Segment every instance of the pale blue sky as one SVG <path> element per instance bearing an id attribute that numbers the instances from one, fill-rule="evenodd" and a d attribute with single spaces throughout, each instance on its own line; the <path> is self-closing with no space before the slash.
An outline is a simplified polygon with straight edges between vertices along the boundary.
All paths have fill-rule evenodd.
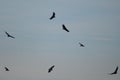
<path id="1" fill-rule="evenodd" d="M 120 0 L 0 0 L 0 80 L 120 80 L 120 72 L 116 75 L 111 76 L 107 74 L 113 71 L 117 65 L 120 67 L 120 8 Z M 53 65 L 55 65 L 54 71 L 49 74 L 47 72 L 48 68 Z M 62 30 L 62 24 L 66 24 L 64 25 L 71 31 L 68 33 Z M 50 21 L 49 18 L 52 14 L 53 11 L 56 12 L 56 18 Z M 5 31 L 16 37 L 14 39 L 8 38 L 4 32 Z M 4 72 L 4 66 L 7 66 L 10 70 L 10 72 Z M 79 47 L 79 42 L 86 44 L 84 48 Z"/>

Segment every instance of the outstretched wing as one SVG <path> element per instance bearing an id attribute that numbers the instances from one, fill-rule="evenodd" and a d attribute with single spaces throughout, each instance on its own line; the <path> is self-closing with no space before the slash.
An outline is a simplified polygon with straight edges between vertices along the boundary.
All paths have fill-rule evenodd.
<path id="1" fill-rule="evenodd" d="M 5 30 L 6 35 L 9 36 L 9 35 Z"/>
<path id="2" fill-rule="evenodd" d="M 14 38 L 16 38 L 10 35 L 9 37 Z"/>
<path id="3" fill-rule="evenodd" d="M 62 24 L 63 30 L 64 30 L 68 32 L 70 31 L 65 27 L 64 23 L 63 26 Z"/>

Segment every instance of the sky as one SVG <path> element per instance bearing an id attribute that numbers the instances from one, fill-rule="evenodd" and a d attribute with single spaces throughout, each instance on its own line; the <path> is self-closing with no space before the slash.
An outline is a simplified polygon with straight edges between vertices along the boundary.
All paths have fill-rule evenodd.
<path id="1" fill-rule="evenodd" d="M 0 0 L 0 80 L 120 80 L 120 70 L 118 70 L 118 74 L 114 75 L 107 75 L 115 70 L 116 66 L 120 66 L 120 8 L 120 0 Z M 54 11 L 57 17 L 52 20 L 49 20 L 49 19 Z M 62 29 L 62 23 L 68 28 L 70 32 L 67 32 Z M 51 73 L 46 72 L 53 64 L 55 67 Z M 6 31 L 10 34 L 16 38 L 14 39 L 10 38 L 6 35 L 4 31 Z M 5 66 L 11 70 L 7 72 L 4 69 Z M 85 47 L 80 47 L 79 42 L 85 45 Z"/>

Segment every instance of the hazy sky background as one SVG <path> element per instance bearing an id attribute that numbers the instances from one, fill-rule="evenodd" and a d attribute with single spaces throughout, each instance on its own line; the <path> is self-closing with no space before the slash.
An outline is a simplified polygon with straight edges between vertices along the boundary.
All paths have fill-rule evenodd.
<path id="1" fill-rule="evenodd" d="M 0 80 L 120 80 L 120 69 L 117 75 L 109 76 L 111 75 L 107 75 L 115 70 L 116 66 L 120 66 L 120 0 L 0 0 Z M 4 32 L 5 30 L 16 38 L 14 39 L 8 38 Z M 48 68 L 52 66 L 52 65 L 56 65 L 52 73 L 47 73 Z M 68 33 L 62 30 L 62 24 L 66 24 L 64 25 L 71 31 Z M 51 16 L 53 11 L 56 12 L 56 18 L 52 20 L 49 20 L 50 16 Z M 79 41 L 85 45 L 85 48 L 79 47 Z M 9 73 L 4 70 L 4 66 L 6 66 L 10 69 Z"/>

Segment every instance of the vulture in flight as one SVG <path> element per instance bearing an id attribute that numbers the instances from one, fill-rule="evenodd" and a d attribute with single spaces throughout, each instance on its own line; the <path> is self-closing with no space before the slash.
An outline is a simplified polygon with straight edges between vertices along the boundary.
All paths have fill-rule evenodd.
<path id="1" fill-rule="evenodd" d="M 108 73 L 111 75 L 117 74 L 118 69 L 118 65 L 113 73 Z"/>
<path id="2" fill-rule="evenodd" d="M 79 42 L 80 47 L 85 47 L 83 44 Z"/>
<path id="3" fill-rule="evenodd" d="M 68 32 L 70 31 L 65 27 L 65 26 L 63 23 L 62 28 L 62 29 Z"/>
<path id="4" fill-rule="evenodd" d="M 55 66 L 54 64 L 53 66 L 52 66 L 48 69 L 48 73 L 50 73 L 53 69 Z"/>
<path id="5" fill-rule="evenodd" d="M 3 67 L 5 68 L 5 71 L 10 71 L 7 67 Z"/>
<path id="6" fill-rule="evenodd" d="M 54 11 L 52 15 L 49 19 L 52 20 L 54 17 L 55 19 L 55 13 Z"/>
<path id="7" fill-rule="evenodd" d="M 7 32 L 5 30 L 5 32 L 7 36 L 7 37 L 16 38 L 14 37 Z"/>

